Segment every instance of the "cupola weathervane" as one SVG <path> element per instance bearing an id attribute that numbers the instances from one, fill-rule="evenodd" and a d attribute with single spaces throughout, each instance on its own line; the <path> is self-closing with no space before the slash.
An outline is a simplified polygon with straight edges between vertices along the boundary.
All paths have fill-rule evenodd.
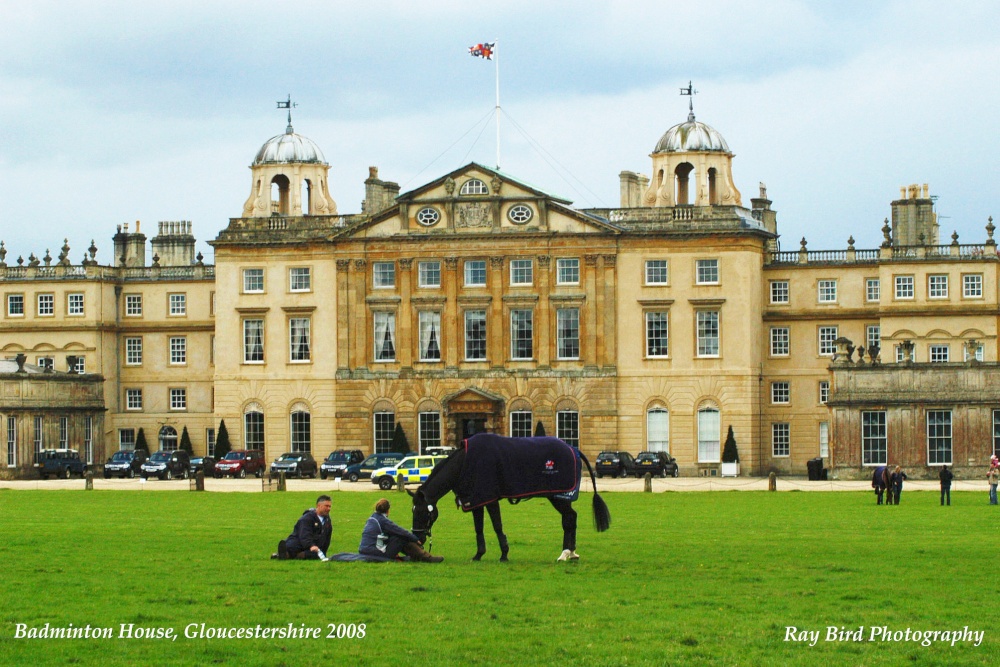
<path id="1" fill-rule="evenodd" d="M 286 128 L 286 134 L 292 134 L 293 132 L 291 117 L 291 108 L 297 107 L 297 103 L 293 103 L 290 98 L 290 93 L 285 101 L 277 101 L 277 109 L 288 109 L 288 113 L 287 120 L 288 124 Z"/>
<path id="2" fill-rule="evenodd" d="M 684 87 L 680 88 L 680 96 L 689 96 L 689 114 L 688 121 L 694 121 L 695 117 L 693 113 L 693 96 L 699 92 L 695 89 L 694 89 L 691 81 L 689 79 L 689 84 L 686 88 Z"/>

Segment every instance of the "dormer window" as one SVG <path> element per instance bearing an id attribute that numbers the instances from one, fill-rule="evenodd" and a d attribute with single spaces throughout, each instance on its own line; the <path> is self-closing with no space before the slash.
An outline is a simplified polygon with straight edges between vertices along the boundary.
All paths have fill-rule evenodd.
<path id="1" fill-rule="evenodd" d="M 482 180 L 476 179 L 470 179 L 463 184 L 460 191 L 460 195 L 466 196 L 467 195 L 488 195 L 489 191 L 486 184 Z"/>

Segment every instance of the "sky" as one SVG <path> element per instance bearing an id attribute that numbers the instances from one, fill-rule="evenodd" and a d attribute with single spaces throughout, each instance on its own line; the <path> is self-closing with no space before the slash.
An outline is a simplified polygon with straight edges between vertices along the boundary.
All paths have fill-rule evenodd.
<path id="1" fill-rule="evenodd" d="M 946 244 L 955 229 L 961 243 L 983 243 L 987 218 L 1000 212 L 994 162 L 1000 140 L 1000 2 L 729 1 L 707 3 L 618 0 L 472 3 L 449 0 L 359 2 L 226 0 L 116 1 L 0 0 L 6 35 L 0 42 L 0 181 L 6 194 L 0 212 L 0 234 L 12 265 L 18 256 L 56 254 L 67 237 L 75 264 L 94 238 L 100 263 L 109 264 L 115 226 L 140 220 L 149 238 L 160 220 L 191 220 L 199 248 L 211 260 L 209 241 L 241 211 L 251 186 L 249 166 L 262 143 L 285 130 L 286 118 L 275 102 L 292 95 L 294 130 L 318 143 L 330 165 L 329 189 L 341 213 L 359 213 L 369 166 L 407 192 L 473 160 L 495 167 L 495 72 L 499 64 L 502 171 L 584 207 L 619 206 L 619 171 L 651 172 L 649 154 L 664 131 L 686 119 L 688 101 L 678 90 L 693 80 L 695 115 L 722 133 L 735 155 L 732 172 L 747 208 L 762 181 L 777 213 L 782 249 L 795 250 L 804 236 L 811 250 L 844 249 L 850 235 L 859 249 L 879 246 L 882 222 L 903 185 L 929 183 Z M 496 40 L 498 63 L 468 56 L 469 45 Z"/>

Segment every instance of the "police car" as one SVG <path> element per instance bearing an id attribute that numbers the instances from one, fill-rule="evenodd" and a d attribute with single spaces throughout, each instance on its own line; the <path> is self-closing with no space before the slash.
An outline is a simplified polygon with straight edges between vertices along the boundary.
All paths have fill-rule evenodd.
<path id="1" fill-rule="evenodd" d="M 403 474 L 405 483 L 421 483 L 425 481 L 435 466 L 446 459 L 446 456 L 438 456 L 418 455 L 406 457 L 396 465 L 379 468 L 373 471 L 371 478 L 371 482 L 378 485 L 380 489 L 385 490 L 392 489 L 398 475 Z"/>

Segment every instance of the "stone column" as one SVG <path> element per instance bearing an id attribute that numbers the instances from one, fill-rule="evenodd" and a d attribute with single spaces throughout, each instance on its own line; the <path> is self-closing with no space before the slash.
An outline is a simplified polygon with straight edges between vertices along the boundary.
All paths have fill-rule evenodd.
<path id="1" fill-rule="evenodd" d="M 413 315 L 411 303 L 413 274 L 412 276 L 413 258 L 399 259 L 399 281 L 401 301 L 397 315 L 395 338 L 397 360 L 402 368 L 412 369 L 413 359 Z"/>
<path id="2" fill-rule="evenodd" d="M 504 290 L 503 273 L 504 258 L 501 256 L 489 257 L 490 271 L 488 282 L 491 294 L 491 300 L 488 324 L 488 338 L 489 342 L 488 353 L 490 363 L 493 368 L 504 368 L 507 352 L 503 343 L 510 337 L 505 332 L 509 331 L 509 323 L 505 321 L 502 295 Z"/>
<path id="3" fill-rule="evenodd" d="M 444 347 L 443 354 L 446 368 L 457 368 L 459 356 L 459 342 L 462 338 L 462 328 L 458 322 L 457 305 L 457 296 L 459 288 L 458 279 L 458 258 L 453 256 L 444 258 L 445 273 L 442 277 L 442 284 L 446 297 L 446 302 L 442 325 L 442 331 L 444 339 Z"/>
<path id="4" fill-rule="evenodd" d="M 355 369 L 366 368 L 368 364 L 367 343 L 368 312 L 366 303 L 367 283 L 367 261 L 363 259 L 354 259 L 355 274 L 353 276 L 352 320 L 355 337 L 351 367 Z"/>
<path id="5" fill-rule="evenodd" d="M 538 361 L 538 368 L 549 368 L 551 363 L 551 307 L 549 299 L 551 278 L 550 273 L 551 257 L 547 255 L 539 255 L 537 259 L 538 267 L 538 306 L 535 314 L 538 345 L 534 355 Z"/>
<path id="6" fill-rule="evenodd" d="M 601 311 L 603 315 L 603 335 L 601 343 L 603 347 L 603 353 L 601 365 L 607 367 L 616 367 L 617 353 L 616 326 L 617 318 L 616 307 L 617 309 L 616 298 L 617 289 L 616 282 L 616 255 L 603 255 L 603 305 Z"/>
<path id="7" fill-rule="evenodd" d="M 584 262 L 586 269 L 586 301 L 582 304 L 581 323 L 581 334 L 585 338 L 581 346 L 582 360 L 586 366 L 598 366 L 597 347 L 597 340 L 600 334 L 597 323 L 597 305 L 594 298 L 597 293 L 596 279 L 598 255 L 585 255 Z"/>
<path id="8" fill-rule="evenodd" d="M 337 259 L 336 263 L 337 317 L 337 370 L 345 370 L 350 368 L 351 321 L 352 317 L 351 309 L 353 305 L 350 299 L 349 268 L 351 263 L 349 259 Z"/>

